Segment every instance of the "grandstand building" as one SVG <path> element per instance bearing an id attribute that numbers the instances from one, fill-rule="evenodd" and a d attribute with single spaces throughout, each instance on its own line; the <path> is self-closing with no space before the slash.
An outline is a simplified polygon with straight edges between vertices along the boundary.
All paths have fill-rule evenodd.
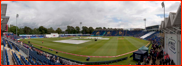
<path id="1" fill-rule="evenodd" d="M 155 26 L 150 26 L 146 27 L 146 30 L 149 31 L 159 31 L 159 25 L 153 25 Z"/>
<path id="2" fill-rule="evenodd" d="M 3 33 L 4 32 L 8 30 L 7 22 L 8 23 L 9 18 L 10 17 L 6 16 L 7 4 L 1 4 L 1 36 Z"/>
<path id="3" fill-rule="evenodd" d="M 166 18 L 164 19 L 166 20 L 161 21 L 160 30 L 162 30 L 163 33 L 160 35 L 163 37 L 164 51 L 169 54 L 170 58 L 173 59 L 176 65 L 181 65 L 181 5 L 180 5 L 177 11 L 178 12 L 170 12 L 168 17 Z"/>

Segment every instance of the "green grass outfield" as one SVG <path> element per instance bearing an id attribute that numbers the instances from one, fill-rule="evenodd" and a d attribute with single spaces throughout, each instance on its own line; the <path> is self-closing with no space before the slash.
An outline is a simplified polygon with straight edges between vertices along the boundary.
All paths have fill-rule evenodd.
<path id="1" fill-rule="evenodd" d="M 108 40 L 101 40 L 95 41 L 92 39 L 86 39 L 91 41 L 85 43 L 79 44 L 72 44 L 62 43 L 54 42 L 52 41 L 61 40 L 65 40 L 73 38 L 74 37 L 60 38 L 41 38 L 30 39 L 26 39 L 22 40 L 26 43 L 29 41 L 34 44 L 40 45 L 46 47 L 58 50 L 75 54 L 83 55 L 96 56 L 114 56 L 126 53 L 132 51 L 136 50 L 141 47 L 144 46 L 149 43 L 149 41 L 143 40 L 133 37 L 119 37 L 115 36 L 117 37 L 102 37 L 105 38 L 111 38 Z M 74 56 L 72 55 L 61 53 L 56 54 L 55 51 L 51 51 L 47 49 L 43 48 L 42 49 L 43 50 L 49 52 L 53 54 L 61 56 L 67 58 L 79 61 L 86 62 L 86 59 L 87 57 Z M 93 61 L 104 61 L 117 59 L 130 56 L 132 53 L 118 57 L 108 58 L 90 58 L 90 62 Z M 138 62 L 133 61 L 132 58 L 129 58 L 126 60 L 115 63 L 112 64 L 114 65 L 118 65 L 122 64 L 123 65 L 127 65 L 128 63 L 132 63 L 133 65 Z M 33 45 L 35 47 L 41 49 L 41 48 L 39 46 Z M 79 40 L 84 40 L 82 39 L 76 39 Z M 124 38 L 122 39 L 117 39 L 119 38 Z M 42 42 L 42 41 L 44 41 L 43 45 Z"/>

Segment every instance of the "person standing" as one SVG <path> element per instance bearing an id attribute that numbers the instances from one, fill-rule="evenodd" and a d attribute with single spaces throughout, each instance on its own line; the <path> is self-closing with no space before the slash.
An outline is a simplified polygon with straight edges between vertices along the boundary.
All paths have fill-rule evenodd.
<path id="1" fill-rule="evenodd" d="M 23 46 L 23 42 L 21 42 L 22 47 Z"/>
<path id="2" fill-rule="evenodd" d="M 42 43 L 43 45 L 43 40 Z"/>

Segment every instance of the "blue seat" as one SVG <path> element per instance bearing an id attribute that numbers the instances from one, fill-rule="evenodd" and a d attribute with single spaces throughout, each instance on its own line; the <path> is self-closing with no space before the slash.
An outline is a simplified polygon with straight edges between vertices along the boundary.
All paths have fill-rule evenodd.
<path id="1" fill-rule="evenodd" d="M 23 57 L 25 56 L 21 56 L 21 58 L 25 64 L 26 65 L 30 65 L 30 63 Z"/>
<path id="2" fill-rule="evenodd" d="M 7 51 L 8 50 L 5 50 L 6 62 L 7 60 L 7 65 L 10 65 L 8 56 Z"/>
<path id="3" fill-rule="evenodd" d="M 15 53 L 12 52 L 14 58 L 16 63 L 18 64 L 16 65 L 24 65 L 22 63 Z"/>
<path id="4" fill-rule="evenodd" d="M 36 61 L 37 65 L 43 65 L 38 61 Z"/>
<path id="5" fill-rule="evenodd" d="M 7 65 L 6 58 L 5 50 L 3 46 L 3 65 Z"/>
<path id="6" fill-rule="evenodd" d="M 28 59 L 31 64 L 34 65 L 38 65 L 33 61 L 31 60 L 33 59 L 28 58 L 30 59 Z"/>
<path id="7" fill-rule="evenodd" d="M 7 43 L 8 41 L 8 45 L 12 50 L 12 46 L 8 40 Z"/>

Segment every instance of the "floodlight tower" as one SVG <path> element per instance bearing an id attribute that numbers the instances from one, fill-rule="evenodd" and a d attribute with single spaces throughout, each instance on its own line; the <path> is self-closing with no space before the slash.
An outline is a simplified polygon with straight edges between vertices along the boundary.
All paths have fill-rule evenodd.
<path id="1" fill-rule="evenodd" d="M 17 23 L 17 19 L 19 16 L 17 13 L 16 18 L 16 36 L 17 34 L 17 26 L 18 28 Z"/>
<path id="2" fill-rule="evenodd" d="M 80 22 L 80 35 L 81 33 L 81 28 L 82 22 Z"/>
<path id="3" fill-rule="evenodd" d="M 165 6 L 164 1 L 161 3 L 162 7 L 163 9 L 164 7 L 164 21 L 165 19 Z"/>
<path id="4" fill-rule="evenodd" d="M 146 29 L 146 18 L 144 18 L 144 19 L 145 31 Z"/>

